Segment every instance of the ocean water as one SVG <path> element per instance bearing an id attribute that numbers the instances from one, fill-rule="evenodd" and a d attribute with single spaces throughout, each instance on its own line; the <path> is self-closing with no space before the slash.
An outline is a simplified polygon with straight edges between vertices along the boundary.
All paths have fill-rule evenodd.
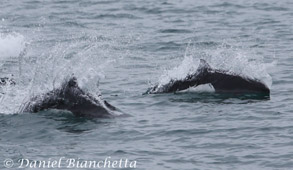
<path id="1" fill-rule="evenodd" d="M 264 1 L 250 0 L 223 1 L 219 0 L 196 1 L 188 0 L 173 1 L 167 0 L 130 1 L 126 0 L 82 0 L 2 0 L 0 4 L 0 77 L 13 77 L 17 82 L 17 86 L 4 86 L 0 90 L 0 169 L 7 169 L 5 162 L 10 159 L 15 162 L 11 169 L 19 169 L 21 159 L 41 161 L 58 160 L 63 157 L 84 161 L 108 159 L 112 161 L 123 159 L 136 162 L 136 169 L 172 170 L 217 169 L 293 169 L 293 66 L 293 2 L 288 0 L 268 0 Z M 59 85 L 63 79 L 74 74 L 81 87 L 89 92 L 102 94 L 103 98 L 129 116 L 110 119 L 89 119 L 77 118 L 68 112 L 52 110 L 39 113 L 19 113 L 20 108 L 30 97 L 50 90 Z M 246 76 L 260 79 L 270 87 L 271 93 L 269 98 L 215 94 L 209 86 L 195 88 L 174 94 L 142 95 L 153 84 L 166 82 L 172 78 L 179 78 L 196 69 L 200 58 L 206 59 L 212 67 L 229 70 Z M 80 169 L 62 167 L 56 168 L 50 169 Z M 33 169 L 27 166 L 20 169 Z"/>

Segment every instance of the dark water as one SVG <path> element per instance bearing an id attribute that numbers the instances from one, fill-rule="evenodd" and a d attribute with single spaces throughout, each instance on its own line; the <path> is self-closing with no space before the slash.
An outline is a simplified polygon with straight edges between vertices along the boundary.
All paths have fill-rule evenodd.
<path id="1" fill-rule="evenodd" d="M 14 75 L 21 85 L 1 90 L 6 93 L 0 100 L 1 107 L 0 122 L 0 166 L 3 170 L 3 161 L 8 158 L 16 161 L 23 158 L 33 160 L 56 160 L 62 157 L 86 160 L 102 160 L 109 156 L 112 160 L 123 158 L 137 161 L 137 169 L 185 169 L 293 169 L 293 99 L 292 95 L 293 69 L 293 4 L 290 0 L 246 1 L 199 1 L 183 0 L 174 2 L 165 0 L 135 1 L 87 1 L 68 0 L 58 1 L 2 0 L 0 4 L 0 57 L 1 75 Z M 170 76 L 182 74 L 196 63 L 198 58 L 205 58 L 216 67 L 224 67 L 256 77 L 272 80 L 270 97 L 221 95 L 205 90 L 192 90 L 175 94 L 151 95 L 142 95 L 151 84 L 164 80 L 160 76 L 179 65 L 179 69 L 172 72 Z M 50 111 L 34 114 L 26 113 L 16 114 L 21 104 L 31 95 L 51 89 L 56 82 L 73 73 L 78 77 L 83 87 L 93 92 L 101 91 L 104 99 L 131 116 L 120 118 L 96 120 L 77 118 L 66 112 Z M 99 88 L 95 86 L 99 79 Z"/>

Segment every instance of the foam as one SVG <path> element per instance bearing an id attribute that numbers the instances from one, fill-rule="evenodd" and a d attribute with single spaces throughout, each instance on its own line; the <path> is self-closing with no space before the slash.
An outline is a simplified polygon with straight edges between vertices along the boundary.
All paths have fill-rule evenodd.
<path id="1" fill-rule="evenodd" d="M 18 33 L 14 33 L 6 34 L 0 33 L 0 59 L 2 60 L 6 58 L 13 57 L 18 57 L 20 54 L 25 48 L 25 41 L 24 36 Z"/>

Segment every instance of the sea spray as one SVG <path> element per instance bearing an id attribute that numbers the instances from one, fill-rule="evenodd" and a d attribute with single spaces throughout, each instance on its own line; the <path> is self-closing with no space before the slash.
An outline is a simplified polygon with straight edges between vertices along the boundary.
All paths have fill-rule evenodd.
<path id="1" fill-rule="evenodd" d="M 272 78 L 268 73 L 266 68 L 270 66 L 276 65 L 272 63 L 264 63 L 262 56 L 258 56 L 242 48 L 239 48 L 223 43 L 222 44 L 214 45 L 209 48 L 200 48 L 194 44 L 193 46 L 189 44 L 186 49 L 182 62 L 178 65 L 170 70 L 166 70 L 159 78 L 158 87 L 162 86 L 166 84 L 172 80 L 178 80 L 183 79 L 189 74 L 194 74 L 199 64 L 199 59 L 204 59 L 210 64 L 212 68 L 218 69 L 225 70 L 233 74 L 236 74 L 241 76 L 259 80 L 263 82 L 270 88 L 272 84 Z M 200 88 L 208 91 L 211 89 L 208 87 Z"/>

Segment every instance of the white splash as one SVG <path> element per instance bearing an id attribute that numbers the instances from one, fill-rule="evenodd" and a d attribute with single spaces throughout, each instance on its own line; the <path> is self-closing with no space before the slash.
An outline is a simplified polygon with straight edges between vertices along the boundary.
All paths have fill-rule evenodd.
<path id="1" fill-rule="evenodd" d="M 185 53 L 184 57 L 182 61 L 179 65 L 172 69 L 166 71 L 159 79 L 158 88 L 166 84 L 172 80 L 179 80 L 185 78 L 188 74 L 192 74 L 196 71 L 199 64 L 199 59 L 205 59 L 209 64 L 213 68 L 217 69 L 226 70 L 234 74 L 240 75 L 246 77 L 259 80 L 266 84 L 271 89 L 272 81 L 272 77 L 268 74 L 267 69 L 269 67 L 274 67 L 276 63 L 275 62 L 271 63 L 263 63 L 263 56 L 257 56 L 253 54 L 249 51 L 245 51 L 241 49 L 235 48 L 230 47 L 228 48 L 223 45 L 218 46 L 220 47 L 209 49 L 204 49 L 204 51 L 199 51 L 199 49 L 191 48 L 188 46 Z M 205 89 L 211 89 L 209 88 L 202 88 L 206 91 Z"/>
<path id="2" fill-rule="evenodd" d="M 183 59 L 181 63 L 181 64 L 174 68 L 170 70 L 165 70 L 165 73 L 160 77 L 159 82 L 159 87 L 171 81 L 169 80 L 179 80 L 185 78 L 187 75 L 195 72 L 199 64 L 200 63 L 196 60 L 195 62 L 192 56 L 186 55 Z"/>
<path id="3" fill-rule="evenodd" d="M 18 33 L 14 33 L 6 34 L 0 33 L 0 58 L 1 60 L 9 57 L 18 57 L 20 54 L 25 48 L 25 41 L 24 36 Z"/>
<path id="4" fill-rule="evenodd" d="M 205 55 L 204 59 L 214 68 L 219 69 L 226 70 L 234 74 L 240 75 L 246 77 L 259 80 L 266 84 L 269 88 L 271 88 L 272 82 L 272 77 L 268 74 L 267 70 L 267 66 L 268 64 L 264 62 L 263 56 L 257 55 L 253 53 L 247 49 L 236 48 L 232 47 L 228 47 L 228 48 L 221 45 L 221 46 L 215 49 L 205 51 Z M 197 56 L 198 59 L 201 56 Z"/>

